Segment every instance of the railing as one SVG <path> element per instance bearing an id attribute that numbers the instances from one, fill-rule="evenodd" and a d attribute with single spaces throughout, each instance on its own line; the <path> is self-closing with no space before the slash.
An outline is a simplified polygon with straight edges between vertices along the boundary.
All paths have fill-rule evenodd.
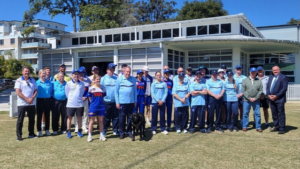
<path id="1" fill-rule="evenodd" d="M 51 47 L 50 44 L 38 42 L 33 42 L 31 43 L 22 43 L 22 46 L 20 47 L 25 48 L 39 47 L 42 48 L 50 48 Z"/>
<path id="2" fill-rule="evenodd" d="M 287 96 L 287 100 L 290 101 L 300 101 L 300 84 L 289 84 L 288 87 L 286 95 Z"/>
<path id="3" fill-rule="evenodd" d="M 28 54 L 22 54 L 22 59 L 31 58 L 38 58 L 38 53 L 32 53 Z"/>

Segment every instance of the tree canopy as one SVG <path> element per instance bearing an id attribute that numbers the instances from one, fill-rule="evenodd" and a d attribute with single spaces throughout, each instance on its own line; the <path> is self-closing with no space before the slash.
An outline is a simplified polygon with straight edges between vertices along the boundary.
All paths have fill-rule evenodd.
<path id="1" fill-rule="evenodd" d="M 298 19 L 291 18 L 289 22 L 286 23 L 289 24 L 300 24 L 300 19 L 296 20 Z"/>

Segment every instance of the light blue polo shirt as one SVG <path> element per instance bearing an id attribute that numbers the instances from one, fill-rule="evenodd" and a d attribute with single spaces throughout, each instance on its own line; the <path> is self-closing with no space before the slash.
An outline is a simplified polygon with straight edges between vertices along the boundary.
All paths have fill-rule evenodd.
<path id="1" fill-rule="evenodd" d="M 176 86 L 178 84 L 179 80 L 178 75 L 176 75 L 173 79 L 173 85 Z M 190 85 L 190 79 L 186 76 L 185 75 L 183 82 L 189 85 Z"/>
<path id="2" fill-rule="evenodd" d="M 50 98 L 52 95 L 53 91 L 52 82 L 46 79 L 45 80 L 43 83 L 40 79 L 38 81 L 37 79 L 36 86 L 37 84 L 37 89 L 38 93 L 37 94 L 37 98 Z"/>
<path id="3" fill-rule="evenodd" d="M 190 92 L 189 85 L 188 83 L 183 83 L 182 85 L 178 83 L 176 83 L 178 84 L 174 86 L 172 90 L 172 94 L 174 94 L 172 95 L 177 94 L 180 98 L 184 98 L 187 94 L 188 93 Z M 186 103 L 184 104 L 179 101 L 179 100 L 174 97 L 174 107 L 181 107 L 188 106 L 190 105 L 189 100 L 190 99 L 186 99 Z"/>
<path id="4" fill-rule="evenodd" d="M 236 73 L 233 77 L 236 82 L 237 86 L 238 86 L 239 90 L 238 94 L 242 93 L 242 84 L 243 80 L 247 78 L 246 76 L 242 75 L 239 77 L 236 76 Z"/>
<path id="5" fill-rule="evenodd" d="M 165 103 L 168 92 L 168 88 L 166 83 L 162 81 L 160 82 L 159 82 L 155 80 L 152 84 L 151 87 L 151 93 L 152 99 L 152 103 L 158 103 L 159 100 L 163 101 Z"/>
<path id="6" fill-rule="evenodd" d="M 205 95 L 198 95 L 196 96 L 192 96 L 192 101 L 191 106 L 194 106 L 205 105 Z M 206 89 L 206 84 L 202 82 L 198 83 L 195 80 L 190 86 L 190 92 L 197 91 L 204 91 L 202 90 Z"/>
<path id="7" fill-rule="evenodd" d="M 213 94 L 217 95 L 221 94 L 221 93 L 223 89 L 223 82 L 219 79 L 218 79 L 215 81 L 214 81 L 211 79 L 210 79 L 206 81 L 206 86 L 207 90 L 211 91 Z"/>
<path id="8" fill-rule="evenodd" d="M 223 98 L 225 102 L 226 101 L 231 102 L 238 101 L 237 93 L 237 89 L 235 89 L 233 83 L 231 83 L 228 81 L 227 80 L 224 84 L 225 93 Z M 238 88 L 238 85 L 235 86 Z"/>
<path id="9" fill-rule="evenodd" d="M 137 100 L 137 93 L 136 84 L 136 80 L 135 78 L 131 76 L 130 76 L 127 80 L 123 74 L 122 76 L 117 79 L 115 91 L 115 96 L 116 104 L 124 104 L 135 103 Z"/>
<path id="10" fill-rule="evenodd" d="M 105 76 L 101 78 L 101 83 L 100 81 L 101 86 L 104 86 L 106 91 L 106 96 L 104 97 L 104 101 L 107 102 L 115 102 L 115 90 L 117 79 L 117 77 L 113 75 L 111 76 L 110 76 L 106 74 Z"/>
<path id="11" fill-rule="evenodd" d="M 53 93 L 54 91 L 53 97 L 57 100 L 66 100 L 66 98 L 67 98 L 65 94 L 65 90 L 66 82 L 64 81 L 62 85 L 59 81 L 55 81 L 53 84 Z"/>
<path id="12" fill-rule="evenodd" d="M 32 98 L 33 95 L 35 90 L 37 89 L 36 82 L 33 78 L 29 77 L 28 81 L 27 82 L 23 76 L 22 76 L 16 80 L 14 88 L 17 89 L 17 88 L 20 89 L 22 94 L 27 98 Z M 35 105 L 35 101 L 34 100 L 32 104 L 28 104 L 27 102 L 17 95 L 17 106 L 26 106 Z"/>

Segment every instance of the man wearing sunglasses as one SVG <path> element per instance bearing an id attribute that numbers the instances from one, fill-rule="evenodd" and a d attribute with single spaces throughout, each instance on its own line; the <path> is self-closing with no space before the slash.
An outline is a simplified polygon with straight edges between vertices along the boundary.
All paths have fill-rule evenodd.
<path id="1" fill-rule="evenodd" d="M 28 138 L 36 138 L 38 137 L 34 134 L 35 114 L 36 114 L 35 109 L 35 103 L 34 98 L 35 98 L 37 94 L 37 90 L 36 81 L 32 78 L 30 76 L 30 70 L 28 66 L 24 66 L 22 69 L 22 76 L 16 80 L 15 87 L 14 87 L 16 91 L 17 96 L 18 116 L 16 133 L 17 135 L 17 141 L 22 141 L 22 133 L 23 121 L 25 116 L 25 112 L 27 112 L 28 118 L 29 119 L 28 130 L 29 133 Z"/>

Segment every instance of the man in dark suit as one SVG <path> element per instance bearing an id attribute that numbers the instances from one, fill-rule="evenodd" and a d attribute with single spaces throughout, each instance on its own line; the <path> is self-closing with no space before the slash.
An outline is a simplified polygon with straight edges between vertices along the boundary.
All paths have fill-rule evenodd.
<path id="1" fill-rule="evenodd" d="M 273 76 L 270 76 L 267 86 L 267 94 L 269 101 L 272 113 L 273 123 L 274 121 L 274 128 L 270 132 L 274 132 L 278 131 L 278 134 L 284 134 L 285 124 L 286 119 L 285 114 L 285 108 L 284 108 L 286 100 L 286 93 L 288 85 L 288 77 L 280 73 L 280 68 L 277 66 L 273 66 L 272 70 Z"/>

